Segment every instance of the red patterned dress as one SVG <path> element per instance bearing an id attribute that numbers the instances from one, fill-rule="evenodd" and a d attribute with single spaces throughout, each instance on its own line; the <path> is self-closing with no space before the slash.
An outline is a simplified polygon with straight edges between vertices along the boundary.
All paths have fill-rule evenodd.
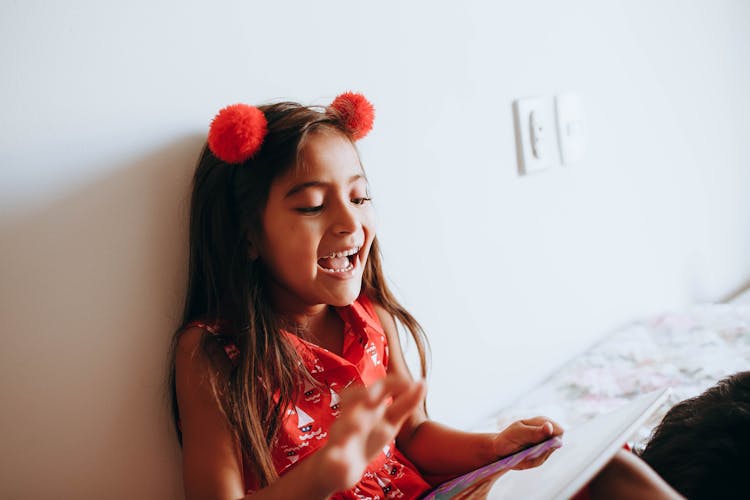
<path id="1" fill-rule="evenodd" d="M 302 397 L 286 410 L 280 431 L 272 447 L 272 459 L 279 475 L 285 474 L 303 459 L 323 446 L 326 442 L 329 428 L 339 415 L 339 394 L 346 387 L 353 384 L 370 385 L 386 375 L 389 354 L 387 342 L 382 326 L 369 299 L 363 293 L 353 304 L 336 309 L 345 325 L 342 357 L 285 331 L 283 332 L 296 348 L 311 375 L 321 384 L 322 390 L 309 384 L 301 388 Z M 420 497 L 430 489 L 429 484 L 422 478 L 417 469 L 395 446 L 395 441 L 391 441 L 367 468 L 359 482 L 351 490 L 338 492 L 331 497 L 335 499 L 411 499 Z M 257 482 L 245 462 L 244 479 L 246 492 L 250 493 L 258 488 Z M 220 333 L 215 324 L 194 320 L 187 325 L 201 327 L 214 334 Z M 223 346 L 230 360 L 234 361 L 239 353 L 232 343 Z"/>

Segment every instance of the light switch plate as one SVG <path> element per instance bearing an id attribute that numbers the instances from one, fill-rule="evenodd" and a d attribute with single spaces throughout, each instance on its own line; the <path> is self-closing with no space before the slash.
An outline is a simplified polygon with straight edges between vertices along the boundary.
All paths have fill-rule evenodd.
<path id="1" fill-rule="evenodd" d="M 562 164 L 566 165 L 579 162 L 583 158 L 585 147 L 585 118 L 581 96 L 575 93 L 564 93 L 555 97 L 556 117 L 556 125 L 559 143 L 560 155 Z"/>
<path id="2" fill-rule="evenodd" d="M 554 101 L 550 98 L 532 97 L 514 101 L 513 107 L 516 141 L 516 147 L 519 173 L 523 175 L 543 170 L 558 163 L 558 154 L 557 135 L 555 127 Z"/>

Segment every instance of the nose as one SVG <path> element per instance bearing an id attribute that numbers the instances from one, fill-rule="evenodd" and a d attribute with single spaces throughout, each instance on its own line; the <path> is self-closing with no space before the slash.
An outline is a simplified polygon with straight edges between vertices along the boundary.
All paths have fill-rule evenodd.
<path id="1" fill-rule="evenodd" d="M 348 234 L 356 232 L 360 226 L 360 222 L 356 207 L 348 200 L 340 200 L 337 204 L 335 211 L 334 209 L 333 222 L 331 228 L 332 231 L 337 234 Z"/>

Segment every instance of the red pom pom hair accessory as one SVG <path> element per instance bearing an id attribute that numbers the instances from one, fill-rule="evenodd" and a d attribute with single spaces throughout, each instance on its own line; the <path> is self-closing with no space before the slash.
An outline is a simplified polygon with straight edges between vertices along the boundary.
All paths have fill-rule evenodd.
<path id="1" fill-rule="evenodd" d="M 253 157 L 260 149 L 267 133 L 267 121 L 263 112 L 256 107 L 240 103 L 228 106 L 220 110 L 211 123 L 208 136 L 208 147 L 217 158 L 229 164 L 240 164 Z M 374 106 L 360 93 L 346 92 L 336 97 L 329 107 L 334 110 L 343 118 L 344 124 L 351 133 L 354 140 L 358 140 L 364 137 L 372 129 L 374 118 Z"/>
<path id="2" fill-rule="evenodd" d="M 244 162 L 256 154 L 260 148 L 267 132 L 267 120 L 261 109 L 245 104 L 234 104 L 221 109 L 211 123 L 208 136 L 208 147 L 215 156 L 228 164 L 238 164 Z"/>
<path id="3" fill-rule="evenodd" d="M 362 94 L 350 92 L 345 92 L 336 97 L 330 106 L 340 114 L 343 118 L 346 126 L 352 133 L 354 140 L 358 140 L 367 135 L 372 128 L 374 120 L 374 107 Z"/>

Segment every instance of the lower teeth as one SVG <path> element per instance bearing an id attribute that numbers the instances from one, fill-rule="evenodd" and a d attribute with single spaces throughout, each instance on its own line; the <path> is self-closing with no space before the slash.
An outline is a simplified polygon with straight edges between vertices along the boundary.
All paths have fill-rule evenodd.
<path id="1" fill-rule="evenodd" d="M 350 262 L 348 266 L 345 268 L 338 269 L 326 268 L 321 266 L 325 271 L 333 273 L 347 272 L 352 270 L 354 267 L 353 263 Z"/>
<path id="2" fill-rule="evenodd" d="M 350 264 L 347 268 L 339 269 L 333 269 L 323 268 L 327 271 L 330 272 L 335 272 L 333 273 L 340 272 L 345 272 L 349 271 L 353 269 L 353 265 Z"/>

